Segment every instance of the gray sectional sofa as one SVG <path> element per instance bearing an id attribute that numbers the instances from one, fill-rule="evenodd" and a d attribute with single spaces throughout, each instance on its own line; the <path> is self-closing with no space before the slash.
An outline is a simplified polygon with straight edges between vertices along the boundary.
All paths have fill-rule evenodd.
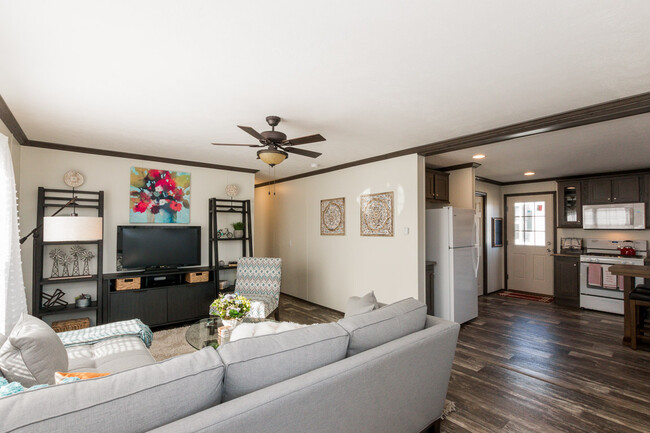
<path id="1" fill-rule="evenodd" d="M 336 323 L 320 324 L 281 333 L 243 339 L 223 345 L 216 351 L 209 348 L 161 362 L 138 366 L 104 377 L 79 381 L 21 393 L 0 399 L 0 431 L 17 432 L 247 432 L 417 432 L 437 429 L 444 405 L 459 328 L 458 324 L 426 315 L 426 306 L 412 298 L 367 313 L 342 319 Z"/>

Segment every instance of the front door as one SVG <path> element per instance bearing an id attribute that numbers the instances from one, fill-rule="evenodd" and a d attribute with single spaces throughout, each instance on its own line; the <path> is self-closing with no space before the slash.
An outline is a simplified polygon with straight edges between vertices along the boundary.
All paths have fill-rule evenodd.
<path id="1" fill-rule="evenodd" d="M 477 275 L 477 292 L 478 296 L 482 296 L 484 293 L 484 286 L 486 283 L 484 280 L 484 267 L 485 257 L 483 257 L 483 253 L 484 249 L 483 245 L 484 239 L 484 235 L 483 231 L 484 225 L 483 219 L 484 217 L 483 212 L 485 195 L 475 195 L 475 213 L 478 225 L 478 237 L 480 257 Z"/>
<path id="2" fill-rule="evenodd" d="M 506 204 L 507 230 L 507 288 L 512 290 L 549 295 L 553 295 L 553 258 L 551 254 L 554 250 L 554 206 L 552 194 L 536 194 L 523 196 L 508 196 Z"/>

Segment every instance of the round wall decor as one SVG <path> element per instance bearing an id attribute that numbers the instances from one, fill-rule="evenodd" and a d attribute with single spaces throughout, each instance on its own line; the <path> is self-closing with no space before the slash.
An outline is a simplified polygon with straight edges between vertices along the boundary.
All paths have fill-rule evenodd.
<path id="1" fill-rule="evenodd" d="M 79 187 L 83 184 L 85 180 L 83 175 L 79 172 L 74 170 L 70 170 L 64 174 L 63 179 L 65 184 L 70 187 L 75 188 Z"/>
<path id="2" fill-rule="evenodd" d="M 236 185 L 234 184 L 230 184 L 226 186 L 225 191 L 227 195 L 231 198 L 237 196 L 237 195 L 239 192 L 239 187 Z"/>

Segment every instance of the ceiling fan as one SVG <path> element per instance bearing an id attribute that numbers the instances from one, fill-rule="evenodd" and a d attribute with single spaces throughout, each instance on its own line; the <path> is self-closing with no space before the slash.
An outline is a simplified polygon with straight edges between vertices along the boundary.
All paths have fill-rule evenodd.
<path id="1" fill-rule="evenodd" d="M 260 145 L 237 144 L 211 143 L 214 145 L 231 146 L 266 147 L 266 149 L 259 150 L 257 153 L 258 158 L 272 167 L 282 162 L 288 157 L 288 153 L 291 153 L 312 158 L 320 157 L 321 153 L 296 148 L 292 147 L 295 146 L 324 141 L 326 140 L 322 135 L 317 134 L 291 139 L 287 139 L 287 135 L 274 129 L 282 119 L 277 116 L 269 116 L 265 118 L 269 126 L 271 126 L 271 131 L 264 131 L 259 133 L 251 127 L 238 125 L 238 127 L 260 141 Z"/>

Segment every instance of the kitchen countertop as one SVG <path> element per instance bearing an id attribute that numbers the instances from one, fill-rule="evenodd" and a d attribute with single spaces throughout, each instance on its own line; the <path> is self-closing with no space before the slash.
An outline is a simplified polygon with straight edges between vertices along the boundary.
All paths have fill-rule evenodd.
<path id="1" fill-rule="evenodd" d="M 563 253 L 555 253 L 551 254 L 551 256 L 562 257 L 579 257 L 583 254 L 582 252 L 578 252 L 572 253 L 565 252 Z"/>

